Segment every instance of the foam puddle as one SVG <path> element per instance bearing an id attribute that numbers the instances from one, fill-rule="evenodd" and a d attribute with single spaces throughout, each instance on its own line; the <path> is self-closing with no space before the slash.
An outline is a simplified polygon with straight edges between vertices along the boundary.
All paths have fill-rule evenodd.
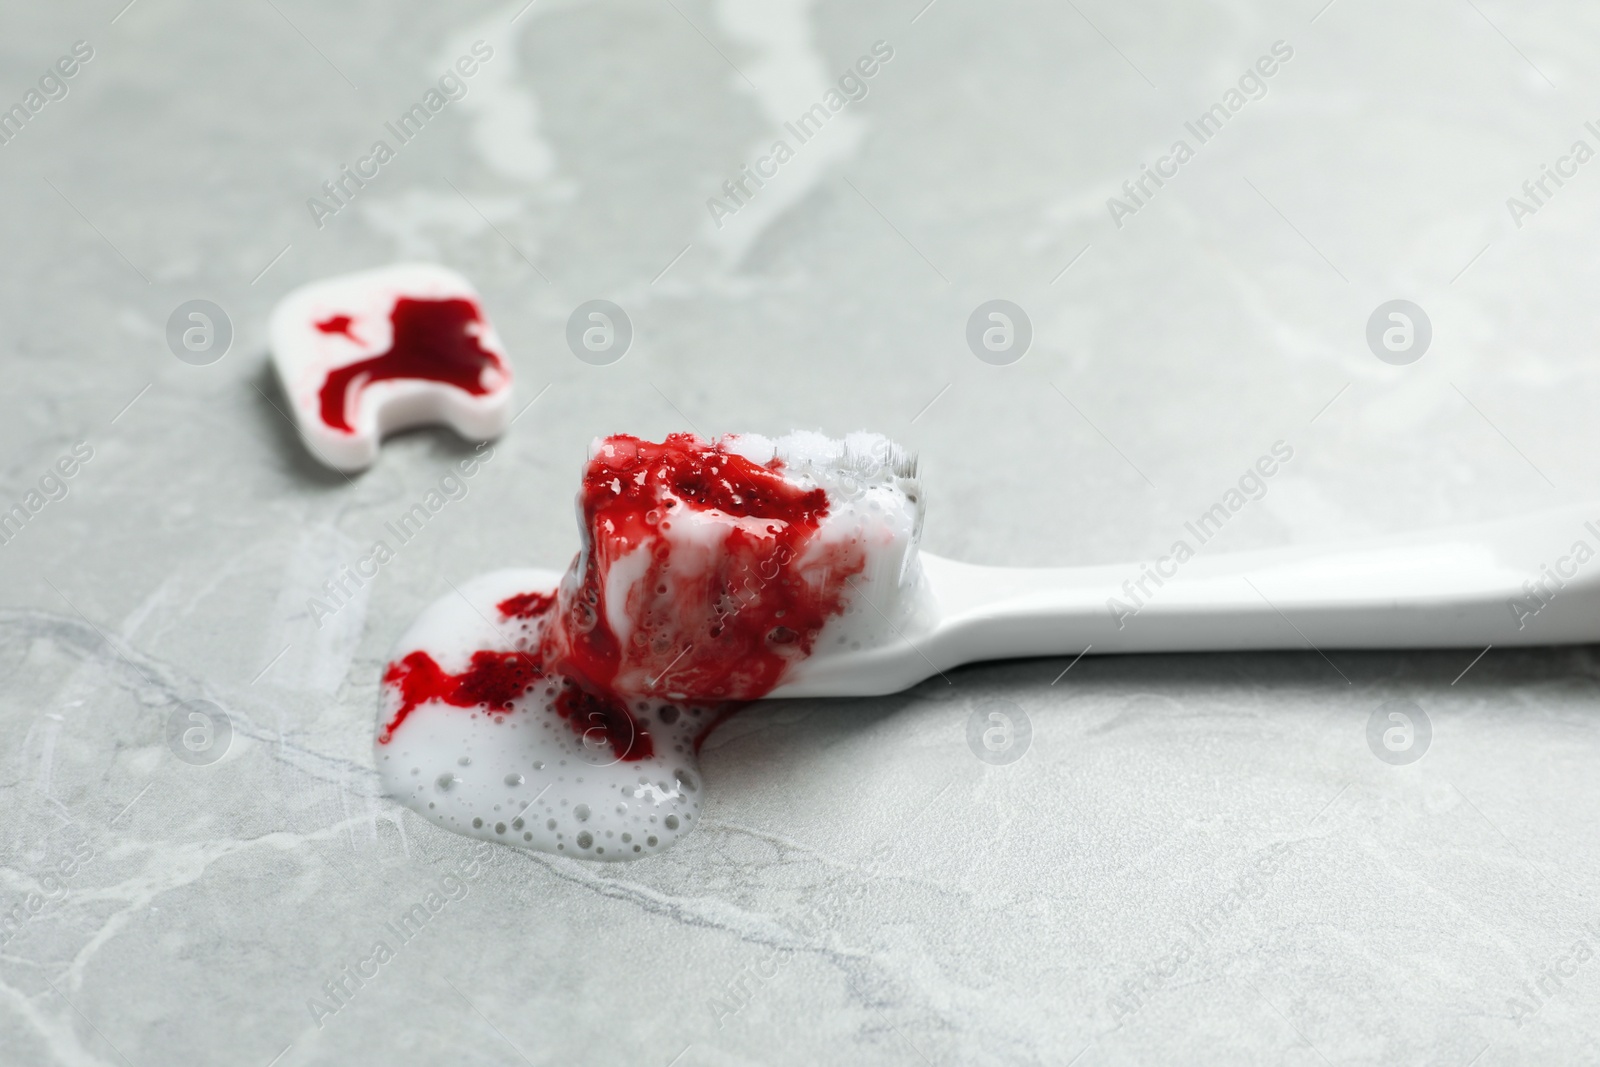
<path id="1" fill-rule="evenodd" d="M 398 686 L 384 685 L 376 763 L 388 793 L 440 827 L 473 837 L 549 852 L 602 860 L 626 860 L 663 850 L 690 829 L 699 816 L 701 789 L 694 740 L 709 729 L 719 711 L 702 706 L 639 700 L 632 710 L 653 737 L 653 755 L 624 762 L 599 722 L 583 723 L 581 731 L 557 711 L 555 697 L 562 680 L 545 676 L 509 701 L 509 707 L 458 706 L 437 699 L 418 703 L 389 734 L 388 728 L 406 703 Z M 475 578 L 430 605 L 398 642 L 390 663 L 401 663 L 410 652 L 425 651 L 445 672 L 458 677 L 470 671 L 474 654 L 536 655 L 547 616 L 507 617 L 499 606 L 526 593 L 554 596 L 561 575 L 546 570 L 502 570 Z"/>

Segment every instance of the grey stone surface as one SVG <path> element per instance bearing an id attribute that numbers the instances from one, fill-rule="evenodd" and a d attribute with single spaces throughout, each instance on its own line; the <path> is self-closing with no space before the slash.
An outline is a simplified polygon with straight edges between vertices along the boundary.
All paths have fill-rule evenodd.
<path id="1" fill-rule="evenodd" d="M 1506 200 L 1593 131 L 1600 12 L 1583 4 L 1304 2 L 855 3 L 770 0 L 320 5 L 113 3 L 9 6 L 0 17 L 0 106 L 9 107 L 80 39 L 95 55 L 0 151 L 0 508 L 19 502 L 78 441 L 94 456 L 0 551 L 0 909 L 25 915 L 0 945 L 0 1060 L 17 1064 L 326 1063 L 1324 1063 L 1550 1064 L 1600 1061 L 1596 662 L 1592 649 L 1487 652 L 1429 653 L 1083 658 L 982 665 L 887 700 L 773 702 L 746 710 L 706 746 L 707 823 L 666 856 L 615 868 L 496 849 L 408 942 L 386 927 L 475 853 L 377 794 L 370 750 L 376 683 L 389 642 L 445 584 L 497 566 L 562 565 L 576 546 L 570 499 L 587 440 L 596 433 L 873 428 L 920 450 L 928 477 L 928 548 L 971 561 L 1041 565 L 1151 558 L 1279 438 L 1296 457 L 1229 526 L 1218 548 L 1343 539 L 1584 500 L 1595 480 L 1597 163 L 1588 163 L 1519 221 Z M 265 313 L 295 283 L 405 257 L 437 258 L 476 279 L 512 352 L 528 409 L 472 484 L 335 619 L 314 628 L 305 599 L 467 449 L 440 431 L 394 438 L 373 471 L 347 480 L 308 461 L 278 411 L 264 351 Z M 495 52 L 454 101 L 319 230 L 306 205 L 480 38 Z M 881 39 L 894 57 L 719 230 L 705 203 Z M 1294 57 L 1119 228 L 1106 205 L 1280 39 Z M 637 337 L 620 363 L 585 365 L 563 343 L 567 314 L 594 297 L 626 307 Z M 167 350 L 167 316 L 193 298 L 225 307 L 235 334 L 225 359 L 194 367 Z M 1367 351 L 1367 317 L 1389 299 L 1415 300 L 1434 326 L 1425 358 L 1394 367 Z M 968 351 L 967 316 L 992 298 L 1023 306 L 1035 333 L 1023 360 L 994 367 Z M 966 744 L 969 709 L 1000 698 L 1027 710 L 1032 748 L 1007 766 L 978 761 Z M 1434 731 L 1423 759 L 1394 767 L 1367 748 L 1368 716 L 1388 700 L 1414 701 Z M 173 710 L 200 699 L 220 707 L 233 738 L 217 762 L 181 761 L 167 743 Z M 383 939 L 393 955 L 331 1016 L 307 1004 Z"/>

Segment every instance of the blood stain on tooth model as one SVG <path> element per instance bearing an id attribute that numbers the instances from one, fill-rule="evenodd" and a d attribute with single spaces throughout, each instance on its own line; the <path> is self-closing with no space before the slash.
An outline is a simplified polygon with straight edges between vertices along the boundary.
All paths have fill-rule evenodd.
<path id="1" fill-rule="evenodd" d="M 351 330 L 353 319 L 348 315 L 338 314 L 315 323 L 316 328 L 321 332 L 327 334 L 341 334 L 353 341 L 360 343 L 359 340 Z"/>
<path id="2" fill-rule="evenodd" d="M 392 379 L 419 379 L 445 383 L 477 396 L 486 395 L 494 383 L 485 383 L 485 371 L 504 371 L 500 358 L 482 346 L 476 329 L 482 320 L 475 302 L 460 298 L 437 300 L 402 297 L 395 302 L 391 317 L 393 335 L 389 351 L 331 370 L 319 393 L 321 417 L 332 428 L 354 434 L 349 418 L 352 395 L 372 383 Z M 341 315 L 317 324 L 326 333 L 325 323 L 334 323 Z"/>
<path id="3" fill-rule="evenodd" d="M 484 302 L 465 276 L 432 263 L 402 263 L 329 278 L 299 287 L 278 302 L 268 321 L 272 362 L 289 405 L 287 410 L 312 456 L 326 466 L 348 473 L 366 469 L 378 461 L 383 438 L 420 426 L 447 426 L 468 441 L 485 442 L 500 436 L 510 426 L 515 370 L 493 327 Z"/>
<path id="4" fill-rule="evenodd" d="M 894 510 L 878 500 L 865 508 L 839 498 L 846 516 L 829 524 L 837 503 L 812 474 L 790 471 L 774 452 L 759 460 L 739 452 L 737 437 L 709 443 L 686 433 L 655 443 L 620 434 L 597 443 L 577 496 L 582 547 L 566 574 L 514 571 L 485 575 L 435 604 L 408 633 L 386 672 L 378 749 L 379 768 L 391 792 L 428 819 L 458 832 L 552 852 L 602 859 L 627 859 L 665 848 L 691 827 L 700 806 L 696 754 L 713 729 L 742 706 L 767 694 L 818 647 L 828 623 L 864 608 L 852 599 L 872 546 L 912 542 L 914 502 L 897 488 L 889 490 L 904 522 L 893 537 L 881 518 Z"/>

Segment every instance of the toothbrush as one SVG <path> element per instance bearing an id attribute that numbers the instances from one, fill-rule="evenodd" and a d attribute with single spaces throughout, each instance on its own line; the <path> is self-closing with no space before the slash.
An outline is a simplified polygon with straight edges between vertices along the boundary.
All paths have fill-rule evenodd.
<path id="1" fill-rule="evenodd" d="M 1481 525 L 1333 547 L 1297 547 L 1232 554 L 1176 553 L 1142 564 L 1046 569 L 989 568 L 920 552 L 924 505 L 915 459 L 879 435 L 794 433 L 778 439 L 736 434 L 709 442 L 684 433 L 657 443 L 619 435 L 595 441 L 577 497 L 581 548 L 568 570 L 502 569 L 454 585 L 398 639 L 383 677 L 375 761 L 388 793 L 444 829 L 520 847 L 604 861 L 637 859 L 668 848 L 695 824 L 703 797 L 696 760 L 702 742 L 727 715 L 752 699 L 879 695 L 905 689 L 969 662 L 1016 657 L 1212 650 L 1507 646 L 1600 640 L 1600 507 L 1572 508 Z"/>

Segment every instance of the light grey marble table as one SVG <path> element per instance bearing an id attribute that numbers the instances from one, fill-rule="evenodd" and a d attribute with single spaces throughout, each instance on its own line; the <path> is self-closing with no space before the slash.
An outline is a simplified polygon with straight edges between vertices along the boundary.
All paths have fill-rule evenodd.
<path id="1" fill-rule="evenodd" d="M 705 747 L 706 823 L 667 855 L 612 867 L 476 845 L 429 826 L 378 793 L 371 751 L 376 682 L 390 642 L 447 584 L 499 566 L 564 565 L 577 543 L 570 494 L 594 434 L 878 429 L 920 451 L 927 479 L 927 548 L 970 561 L 1037 565 L 1152 559 L 1278 440 L 1294 455 L 1206 551 L 1360 537 L 1585 500 L 1600 473 L 1594 442 L 1600 167 L 1572 145 L 1600 148 L 1600 10 L 1568 2 L 1015 3 L 758 0 L 329 5 L 110 0 L 10 6 L 0 15 L 0 108 L 21 107 L 0 147 L 0 507 L 30 514 L 0 548 L 0 1060 L 8 1064 L 627 1063 L 650 1065 L 1116 1063 L 1556 1064 L 1600 1062 L 1598 665 L 1592 649 L 1082 658 L 987 664 L 882 700 L 772 702 L 745 710 Z M 276 407 L 263 326 L 274 299 L 303 281 L 400 259 L 440 260 L 473 277 L 511 350 L 526 411 L 471 483 L 335 618 L 313 626 L 305 601 L 469 447 L 440 431 L 395 437 L 371 472 L 346 480 L 311 463 Z M 592 297 L 618 302 L 636 328 L 624 359 L 592 367 L 567 350 L 567 316 Z M 968 350 L 967 318 L 991 298 L 1023 307 L 1034 335 L 1023 359 L 991 366 Z M 168 350 L 168 317 L 194 298 L 222 306 L 234 333 L 223 359 L 192 366 Z M 1368 349 L 1367 319 L 1394 298 L 1417 302 L 1433 327 L 1423 359 L 1391 366 Z M 966 741 L 972 710 L 1000 698 L 1026 711 L 1032 744 L 1008 765 L 980 762 Z M 1432 731 L 1422 759 L 1395 766 L 1368 746 L 1368 720 L 1388 701 L 1411 701 Z M 185 763 L 168 737 L 175 709 L 212 701 L 232 732 L 220 760 Z M 478 40 L 491 52 L 404 143 L 389 131 Z M 878 62 L 829 110 L 827 93 L 880 41 Z M 420 902 L 427 917 L 402 939 L 393 924 Z"/>

